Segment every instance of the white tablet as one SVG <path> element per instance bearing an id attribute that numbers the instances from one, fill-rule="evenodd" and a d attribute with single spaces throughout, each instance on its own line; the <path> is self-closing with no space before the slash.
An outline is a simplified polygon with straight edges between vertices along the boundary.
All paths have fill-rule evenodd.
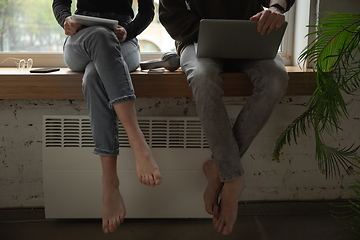
<path id="1" fill-rule="evenodd" d="M 96 26 L 94 25 L 100 26 L 104 26 L 110 29 L 113 29 L 117 27 L 118 25 L 118 21 L 116 20 L 107 19 L 103 18 L 93 17 L 81 15 L 77 15 L 75 14 L 71 16 L 73 17 L 72 18 L 75 23 L 78 23 L 87 26 Z"/>

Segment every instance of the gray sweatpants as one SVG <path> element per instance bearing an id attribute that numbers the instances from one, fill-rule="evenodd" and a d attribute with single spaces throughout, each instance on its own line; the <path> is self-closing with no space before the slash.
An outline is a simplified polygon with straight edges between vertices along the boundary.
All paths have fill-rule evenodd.
<path id="1" fill-rule="evenodd" d="M 196 58 L 196 46 L 188 45 L 181 54 L 181 66 L 186 75 L 196 103 L 198 115 L 210 146 L 215 163 L 220 174 L 221 182 L 227 182 L 233 180 L 243 175 L 244 171 L 240 160 L 254 139 L 267 122 L 274 108 L 286 91 L 288 82 L 288 75 L 285 68 L 284 63 L 279 54 L 275 59 L 267 60 L 239 60 L 200 58 Z M 221 73 L 228 68 L 232 70 L 244 72 L 251 80 L 254 86 L 253 94 L 248 100 L 240 112 L 233 127 L 232 127 L 222 99 L 223 95 Z"/>

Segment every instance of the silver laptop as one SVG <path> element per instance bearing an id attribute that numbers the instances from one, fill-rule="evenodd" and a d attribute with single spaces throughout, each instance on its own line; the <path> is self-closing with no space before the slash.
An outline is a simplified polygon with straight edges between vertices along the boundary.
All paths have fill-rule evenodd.
<path id="1" fill-rule="evenodd" d="M 197 52 L 197 57 L 202 58 L 225 58 L 248 59 L 271 59 L 275 58 L 277 53 L 287 26 L 287 21 L 277 30 L 268 35 L 261 35 L 257 30 L 257 22 L 246 20 L 230 20 L 208 19 L 203 19 L 200 23 Z"/>

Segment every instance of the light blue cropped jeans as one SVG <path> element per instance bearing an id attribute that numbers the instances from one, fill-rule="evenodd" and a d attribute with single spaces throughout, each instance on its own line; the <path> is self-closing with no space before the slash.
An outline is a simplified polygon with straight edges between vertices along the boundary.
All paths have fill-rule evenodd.
<path id="1" fill-rule="evenodd" d="M 113 107 L 113 105 L 126 101 L 135 99 L 134 90 L 129 73 L 137 68 L 140 62 L 140 51 L 137 39 L 133 39 L 124 43 L 120 43 L 113 31 L 103 27 L 97 26 L 81 29 L 74 35 L 67 38 L 64 47 L 64 59 L 67 66 L 73 71 L 84 72 L 82 87 L 89 113 L 92 132 L 95 145 L 94 153 L 103 156 L 113 156 L 119 154 L 118 125 L 118 119 Z"/>
<path id="2" fill-rule="evenodd" d="M 288 82 L 288 75 L 285 68 L 284 63 L 280 55 L 271 60 L 239 60 L 200 58 L 196 58 L 196 46 L 190 45 L 183 50 L 181 57 L 181 66 L 187 77 L 190 88 L 197 106 L 197 112 L 201 122 L 211 150 L 214 161 L 219 172 L 221 181 L 226 182 L 233 180 L 243 175 L 244 171 L 240 160 L 254 139 L 269 119 L 274 108 L 286 91 Z M 227 70 L 243 72 L 250 78 L 254 86 L 253 94 L 247 101 L 238 116 L 233 127 L 232 127 L 222 99 L 223 95 L 221 73 Z"/>

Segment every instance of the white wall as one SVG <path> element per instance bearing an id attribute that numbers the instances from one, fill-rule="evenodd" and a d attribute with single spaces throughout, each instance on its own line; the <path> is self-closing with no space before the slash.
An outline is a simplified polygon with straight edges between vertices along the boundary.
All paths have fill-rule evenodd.
<path id="1" fill-rule="evenodd" d="M 360 1 L 358 0 L 340 0 L 342 1 L 336 0 L 321 0 L 319 3 L 319 18 L 322 19 L 330 16 L 326 14 L 327 12 L 346 13 L 359 14 L 360 12 Z"/>
<path id="2" fill-rule="evenodd" d="M 315 159 L 315 152 L 313 134 L 301 137 L 297 145 L 285 146 L 283 150 L 280 163 L 271 161 L 271 155 L 275 140 L 291 121 L 303 112 L 309 97 L 284 97 L 267 124 L 256 139 L 242 160 L 246 171 L 247 187 L 243 194 L 242 200 L 259 200 L 255 193 L 260 191 L 263 193 L 260 200 L 310 200 L 348 198 L 351 194 L 348 185 L 355 180 L 344 172 L 342 178 L 326 180 L 324 175 L 318 171 Z M 42 116 L 51 114 L 58 115 L 87 115 L 86 103 L 82 100 L 0 100 L 0 208 L 9 207 L 32 207 L 43 206 L 42 167 Z M 137 111 L 139 116 L 196 116 L 195 105 L 191 98 L 180 98 L 176 99 L 137 99 L 136 104 Z M 354 142 L 359 143 L 360 98 L 350 96 L 347 100 L 350 119 L 343 122 L 344 132 L 339 135 L 340 142 L 329 139 L 328 143 L 334 146 L 349 146 Z M 336 0 L 322 0 L 319 5 L 322 17 L 324 11 L 360 11 L 360 2 L 356 0 L 344 0 L 340 2 Z M 246 98 L 224 98 L 230 115 L 234 118 L 245 103 Z"/>
<path id="3" fill-rule="evenodd" d="M 284 97 L 267 124 L 256 139 L 242 160 L 246 170 L 247 188 L 243 194 L 242 200 L 310 200 L 348 198 L 352 192 L 348 190 L 348 183 L 353 182 L 353 178 L 344 174 L 342 179 L 326 180 L 324 175 L 319 172 L 314 157 L 315 151 L 314 147 L 313 134 L 301 137 L 298 146 L 284 146 L 280 164 L 271 160 L 271 155 L 275 140 L 284 128 L 305 109 L 305 105 L 309 97 Z M 87 115 L 85 100 L 0 100 L 0 202 L 0 208 L 7 207 L 25 207 L 43 206 L 42 167 L 42 115 Z M 136 103 L 138 116 L 196 116 L 195 105 L 191 98 L 180 98 L 176 99 L 138 99 Z M 358 98 L 354 97 L 348 100 L 349 111 L 352 118 L 344 124 L 345 132 L 342 137 L 341 146 L 348 146 L 353 142 L 358 142 L 359 123 L 360 115 Z M 246 101 L 246 98 L 224 98 L 230 116 L 234 118 Z M 331 141 L 332 145 L 336 146 L 341 143 Z"/>

